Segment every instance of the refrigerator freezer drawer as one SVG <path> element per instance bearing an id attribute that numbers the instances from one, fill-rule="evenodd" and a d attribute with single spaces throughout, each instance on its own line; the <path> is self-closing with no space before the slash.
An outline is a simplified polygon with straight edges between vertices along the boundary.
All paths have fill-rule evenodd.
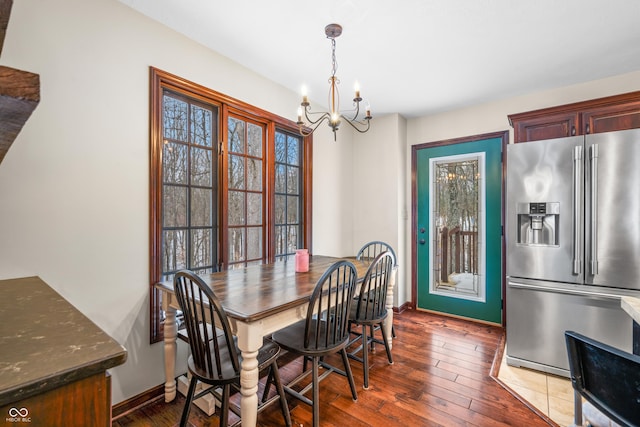
<path id="1" fill-rule="evenodd" d="M 632 343 L 632 323 L 630 317 L 620 307 L 620 296 L 610 293 L 580 292 L 567 287 L 555 289 L 549 287 L 545 288 L 509 281 L 507 288 L 507 364 L 514 366 L 520 366 L 569 377 L 569 368 L 564 334 L 565 330 L 572 330 L 631 353 Z"/>

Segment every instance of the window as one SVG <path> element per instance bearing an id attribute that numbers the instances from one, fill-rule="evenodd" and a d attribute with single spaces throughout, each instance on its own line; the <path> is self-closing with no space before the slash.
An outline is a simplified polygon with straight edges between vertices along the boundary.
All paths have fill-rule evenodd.
<path id="1" fill-rule="evenodd" d="M 217 269 L 217 181 L 217 164 L 213 161 L 217 156 L 216 147 L 213 135 L 216 135 L 218 111 L 217 107 L 200 103 L 165 90 L 162 99 L 162 131 L 163 137 L 162 172 L 162 275 L 168 277 L 179 270 L 187 268 L 201 274 L 209 273 Z"/>
<path id="2" fill-rule="evenodd" d="M 276 131 L 275 142 L 275 239 L 276 246 L 274 255 L 279 258 L 295 253 L 296 248 L 302 248 L 302 223 L 301 219 L 302 205 L 302 193 L 301 154 L 302 138 L 297 135 Z"/>
<path id="3" fill-rule="evenodd" d="M 204 275 L 225 268 L 237 268 L 256 263 L 273 262 L 294 253 L 298 247 L 311 247 L 311 138 L 300 137 L 295 123 L 152 67 L 151 71 L 150 182 L 150 233 L 151 343 L 163 339 L 161 326 L 163 318 L 161 295 L 153 286 L 160 281 L 170 280 L 175 272 L 185 268 Z"/>

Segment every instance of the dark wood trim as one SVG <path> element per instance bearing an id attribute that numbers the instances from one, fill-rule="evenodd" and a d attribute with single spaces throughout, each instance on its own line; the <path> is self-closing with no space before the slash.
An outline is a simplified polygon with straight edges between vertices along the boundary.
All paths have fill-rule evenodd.
<path id="1" fill-rule="evenodd" d="M 112 406 L 112 418 L 114 421 L 118 418 L 123 416 L 151 402 L 164 397 L 164 384 L 161 384 L 154 387 L 128 399 Z"/>
<path id="2" fill-rule="evenodd" d="M 1 55 L 6 33 L 6 31 L 10 17 L 13 1 L 14 0 L 0 0 L 0 53 Z"/>
<path id="3" fill-rule="evenodd" d="M 417 307 L 417 262 L 416 258 L 417 214 L 417 184 L 416 180 L 417 170 L 417 151 L 423 149 L 437 147 L 497 138 L 501 138 L 502 150 L 502 191 L 501 224 L 504 231 L 505 205 L 505 187 L 506 157 L 505 153 L 509 138 L 509 131 L 505 130 L 482 134 L 424 143 L 412 146 L 411 157 L 411 268 L 411 304 L 414 308 Z M 501 240 L 502 252 L 501 281 L 501 291 L 503 300 L 502 315 L 502 324 L 504 325 L 506 321 L 506 302 L 504 299 L 506 291 L 505 264 L 505 240 L 503 231 Z"/>
<path id="4" fill-rule="evenodd" d="M 405 311 L 415 309 L 410 302 L 407 301 L 398 307 L 393 307 L 393 312 L 399 314 L 405 312 Z"/>
<path id="5" fill-rule="evenodd" d="M 609 131 L 635 128 L 640 126 L 640 91 L 626 93 L 562 105 L 508 115 L 509 124 L 514 128 L 514 143 L 543 139 L 564 137 Z"/>
<path id="6" fill-rule="evenodd" d="M 511 114 L 507 116 L 509 120 L 509 124 L 513 127 L 515 122 L 524 119 L 530 119 L 538 117 L 544 117 L 557 114 L 603 107 L 636 101 L 640 101 L 640 91 L 626 93 L 589 100 L 566 104 L 534 110 L 526 112 Z"/>

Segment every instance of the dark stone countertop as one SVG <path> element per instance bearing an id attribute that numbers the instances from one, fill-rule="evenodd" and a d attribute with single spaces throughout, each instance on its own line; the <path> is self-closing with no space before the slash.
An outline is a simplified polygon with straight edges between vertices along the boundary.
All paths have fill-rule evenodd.
<path id="1" fill-rule="evenodd" d="M 98 373 L 126 362 L 127 350 L 114 340 L 37 276 L 17 279 L 0 280 L 0 406 L 8 404 L 61 386 Z"/>

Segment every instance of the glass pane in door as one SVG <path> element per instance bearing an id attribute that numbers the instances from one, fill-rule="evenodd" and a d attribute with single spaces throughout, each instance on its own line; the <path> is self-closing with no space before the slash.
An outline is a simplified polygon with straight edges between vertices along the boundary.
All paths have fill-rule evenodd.
<path id="1" fill-rule="evenodd" d="M 482 270 L 484 253 L 482 238 L 484 231 L 483 211 L 484 199 L 483 181 L 484 167 L 484 153 L 471 153 L 467 154 L 432 158 L 430 168 L 431 172 L 430 181 L 433 212 L 430 218 L 431 242 L 430 258 L 431 272 L 430 293 L 466 299 L 470 299 L 483 301 L 485 297 L 485 282 Z"/>

